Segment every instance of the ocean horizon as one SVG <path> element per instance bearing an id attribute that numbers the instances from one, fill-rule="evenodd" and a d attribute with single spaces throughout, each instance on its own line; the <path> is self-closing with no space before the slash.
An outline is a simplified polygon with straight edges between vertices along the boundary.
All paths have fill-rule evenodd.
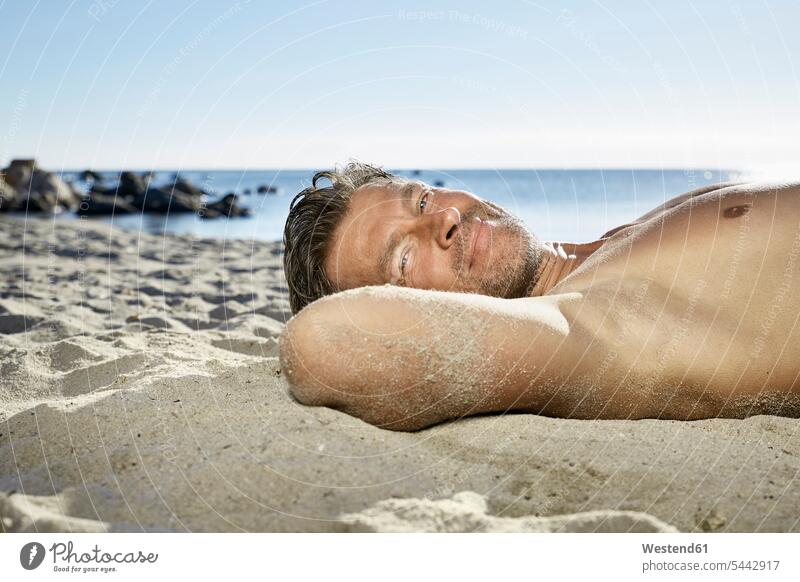
<path id="1" fill-rule="evenodd" d="M 677 195 L 709 184 L 742 179 L 743 171 L 696 168 L 676 169 L 587 169 L 407 169 L 389 170 L 399 175 L 450 188 L 467 190 L 504 207 L 521 218 L 538 237 L 544 240 L 588 241 L 598 237 L 608 230 L 633 219 Z M 163 184 L 177 174 L 208 191 L 212 200 L 232 192 L 238 194 L 240 204 L 254 212 L 250 217 L 203 219 L 193 214 L 137 214 L 94 217 L 88 220 L 112 223 L 115 227 L 155 234 L 190 234 L 203 237 L 263 240 L 281 240 L 289 205 L 294 196 L 310 183 L 315 169 L 248 169 L 236 170 L 194 169 L 190 170 L 155 170 L 154 185 Z M 89 185 L 79 179 L 80 171 L 63 171 L 59 174 L 83 190 Z M 109 186 L 115 184 L 120 171 L 98 171 Z M 75 215 L 63 212 L 56 216 L 57 220 L 78 219 Z M 275 193 L 257 194 L 259 186 L 268 186 Z"/>

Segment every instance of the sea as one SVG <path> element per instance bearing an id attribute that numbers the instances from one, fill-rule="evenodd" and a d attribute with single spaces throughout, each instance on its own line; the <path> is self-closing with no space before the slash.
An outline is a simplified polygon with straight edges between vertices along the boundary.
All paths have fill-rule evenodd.
<path id="1" fill-rule="evenodd" d="M 744 172 L 736 170 L 702 169 L 567 169 L 508 169 L 504 170 L 482 169 L 443 170 L 429 169 L 390 170 L 396 174 L 449 188 L 466 190 L 506 208 L 522 219 L 540 239 L 578 242 L 592 240 L 614 227 L 634 219 L 679 194 L 714 183 L 741 180 Z M 314 170 L 203 170 L 181 171 L 179 175 L 212 193 L 211 199 L 233 192 L 239 194 L 239 203 L 253 210 L 252 217 L 203 219 L 193 214 L 152 214 L 120 215 L 89 219 L 112 223 L 115 227 L 155 234 L 176 233 L 223 239 L 229 238 L 273 241 L 281 239 L 289 205 L 296 194 L 310 184 Z M 168 170 L 156 172 L 154 184 L 167 183 L 177 172 Z M 79 172 L 62 172 L 62 177 L 71 180 L 80 188 L 89 186 L 79 180 Z M 112 186 L 119 172 L 101 172 L 108 184 Z M 257 193 L 258 186 L 267 186 L 275 192 L 262 194 Z M 76 219 L 73 214 L 62 213 L 58 220 Z"/>

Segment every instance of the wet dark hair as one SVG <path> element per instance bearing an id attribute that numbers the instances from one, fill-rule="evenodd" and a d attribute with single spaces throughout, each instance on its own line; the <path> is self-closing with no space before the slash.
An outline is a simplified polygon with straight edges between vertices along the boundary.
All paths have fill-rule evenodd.
<path id="1" fill-rule="evenodd" d="M 334 288 L 325 271 L 324 265 L 334 233 L 346 212 L 348 203 L 354 191 L 362 186 L 381 181 L 392 181 L 398 177 L 378 167 L 357 161 L 350 161 L 343 167 L 315 173 L 311 185 L 295 196 L 291 203 L 283 234 L 284 254 L 284 268 L 292 312 L 296 314 L 311 302 L 334 292 Z M 324 187 L 317 184 L 325 179 L 331 184 Z"/>

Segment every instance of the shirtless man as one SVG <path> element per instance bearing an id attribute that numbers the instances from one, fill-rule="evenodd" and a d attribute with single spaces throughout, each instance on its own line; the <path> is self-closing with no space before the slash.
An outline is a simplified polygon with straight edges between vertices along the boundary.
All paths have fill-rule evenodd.
<path id="1" fill-rule="evenodd" d="M 352 163 L 343 169 L 316 174 L 313 185 L 295 198 L 285 230 L 285 267 L 294 316 L 281 338 L 281 362 L 294 397 L 303 404 L 333 407 L 389 430 L 415 430 L 450 419 L 481 413 L 519 411 L 569 418 L 694 419 L 768 413 L 800 416 L 800 184 L 720 184 L 689 192 L 590 243 L 540 242 L 508 211 L 465 191 L 437 188 L 395 176 L 365 164 Z"/>

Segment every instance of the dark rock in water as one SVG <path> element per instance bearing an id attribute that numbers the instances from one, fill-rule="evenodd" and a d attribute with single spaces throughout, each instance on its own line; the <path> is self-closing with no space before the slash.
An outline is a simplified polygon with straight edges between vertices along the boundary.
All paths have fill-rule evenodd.
<path id="1" fill-rule="evenodd" d="M 129 198 L 137 198 L 143 196 L 147 188 L 147 184 L 142 176 L 134 173 L 126 171 L 120 175 L 119 184 L 116 190 L 117 195 Z"/>
<path id="2" fill-rule="evenodd" d="M 103 176 L 99 173 L 92 170 L 86 170 L 82 171 L 78 176 L 81 181 L 91 181 L 95 183 L 101 183 L 103 180 Z"/>
<path id="3" fill-rule="evenodd" d="M 120 204 L 120 200 L 126 203 L 136 211 L 158 213 L 180 213 L 195 212 L 201 208 L 201 198 L 194 193 L 198 192 L 203 193 L 190 183 L 180 179 L 168 189 L 152 187 L 144 177 L 132 172 L 123 172 L 120 176 L 118 187 L 105 189 L 93 187 L 89 194 L 91 199 L 97 198 L 95 214 L 102 214 L 104 210 L 117 212 L 114 205 L 109 206 L 108 197 L 117 198 L 116 207 L 123 208 Z"/>
<path id="4" fill-rule="evenodd" d="M 202 214 L 203 218 L 213 218 L 225 216 L 228 217 L 242 217 L 252 215 L 252 210 L 237 205 L 237 196 L 234 194 L 228 194 L 220 200 L 207 206 Z"/>
<path id="5" fill-rule="evenodd" d="M 417 176 L 421 175 L 422 171 L 418 169 L 414 169 L 412 172 L 412 175 Z"/>
<path id="6" fill-rule="evenodd" d="M 24 210 L 36 212 L 50 212 L 63 208 L 72 208 L 77 205 L 80 199 L 79 193 L 57 175 L 37 168 L 34 160 L 13 160 L 9 166 L 2 172 L 6 178 L 3 187 L 3 205 L 6 210 Z"/>
<path id="7" fill-rule="evenodd" d="M 47 200 L 46 205 L 54 204 L 65 208 L 73 208 L 80 201 L 80 196 L 76 190 L 55 174 L 41 170 L 34 169 L 29 187 L 32 198 L 36 195 Z"/>
<path id="8" fill-rule="evenodd" d="M 445 186 L 445 182 L 441 180 L 437 180 L 434 182 L 434 186 L 437 187 L 443 187 Z"/>
<path id="9" fill-rule="evenodd" d="M 2 173 L 4 174 L 6 183 L 21 191 L 23 185 L 27 185 L 32 175 L 35 168 L 35 159 L 14 159 Z"/>
<path id="10" fill-rule="evenodd" d="M 149 187 L 155 182 L 156 176 L 156 172 L 151 170 L 152 171 L 145 172 L 141 174 L 142 179 L 145 185 Z"/>
<path id="11" fill-rule="evenodd" d="M 21 199 L 17 209 L 29 212 L 54 212 L 60 207 L 56 193 L 49 191 L 30 191 L 26 199 Z"/>
<path id="12" fill-rule="evenodd" d="M 195 213 L 206 218 L 248 216 L 252 214 L 251 210 L 240 206 L 236 195 L 231 193 L 219 200 L 204 207 L 204 201 L 208 192 L 176 174 L 170 185 L 156 188 L 153 184 L 155 173 L 139 174 L 127 171 L 120 173 L 118 184 L 114 187 L 103 187 L 103 176 L 89 169 L 80 174 L 81 179 L 91 182 L 91 188 L 85 197 L 58 176 L 36 168 L 35 160 L 14 160 L 0 177 L 0 210 L 54 211 L 63 208 L 75 209 L 79 216 L 92 216 L 113 214 L 150 213 Z"/>
<path id="13" fill-rule="evenodd" d="M 118 188 L 100 189 L 92 189 L 89 193 L 88 201 L 89 211 L 79 210 L 80 215 L 96 215 L 123 212 L 165 213 L 181 213 L 196 212 L 201 209 L 201 200 L 197 197 L 178 191 L 169 192 L 159 188 L 152 188 L 139 190 L 136 183 L 121 183 Z M 86 207 L 87 201 L 81 203 L 82 208 Z"/>
<path id="14" fill-rule="evenodd" d="M 171 183 L 163 188 L 168 191 L 174 190 L 194 196 L 200 196 L 207 195 L 207 192 L 185 179 L 178 177 Z"/>
<path id="15" fill-rule="evenodd" d="M 277 193 L 277 189 L 275 186 L 269 185 L 270 186 L 261 184 L 257 189 L 257 192 L 260 194 L 273 193 Z"/>
<path id="16" fill-rule="evenodd" d="M 17 203 L 18 196 L 19 196 L 15 188 L 5 182 L 1 174 L 0 176 L 0 212 L 11 210 L 13 206 Z"/>
<path id="17" fill-rule="evenodd" d="M 119 178 L 119 183 L 114 187 L 104 188 L 102 184 L 94 183 L 89 192 L 90 198 L 96 195 L 107 196 L 124 200 L 136 206 L 140 206 L 136 202 L 141 202 L 147 190 L 147 185 L 142 177 L 132 172 L 122 172 Z"/>
<path id="18" fill-rule="evenodd" d="M 250 195 L 251 193 L 251 189 L 247 188 L 249 189 L 244 189 L 243 192 L 244 195 Z"/>
<path id="19" fill-rule="evenodd" d="M 126 214 L 139 213 L 138 209 L 122 197 L 92 192 L 88 197 L 81 201 L 78 207 L 77 214 L 81 216 L 93 216 L 115 214 Z"/>
<path id="20" fill-rule="evenodd" d="M 135 205 L 144 212 L 171 213 L 180 213 L 197 212 L 202 208 L 201 201 L 198 197 L 177 190 L 169 191 L 158 188 L 150 188 L 140 200 L 133 201 Z"/>
<path id="21" fill-rule="evenodd" d="M 172 197 L 169 193 L 157 188 L 148 189 L 143 195 L 131 201 L 135 207 L 144 212 L 162 213 L 166 213 L 171 210 Z"/>

